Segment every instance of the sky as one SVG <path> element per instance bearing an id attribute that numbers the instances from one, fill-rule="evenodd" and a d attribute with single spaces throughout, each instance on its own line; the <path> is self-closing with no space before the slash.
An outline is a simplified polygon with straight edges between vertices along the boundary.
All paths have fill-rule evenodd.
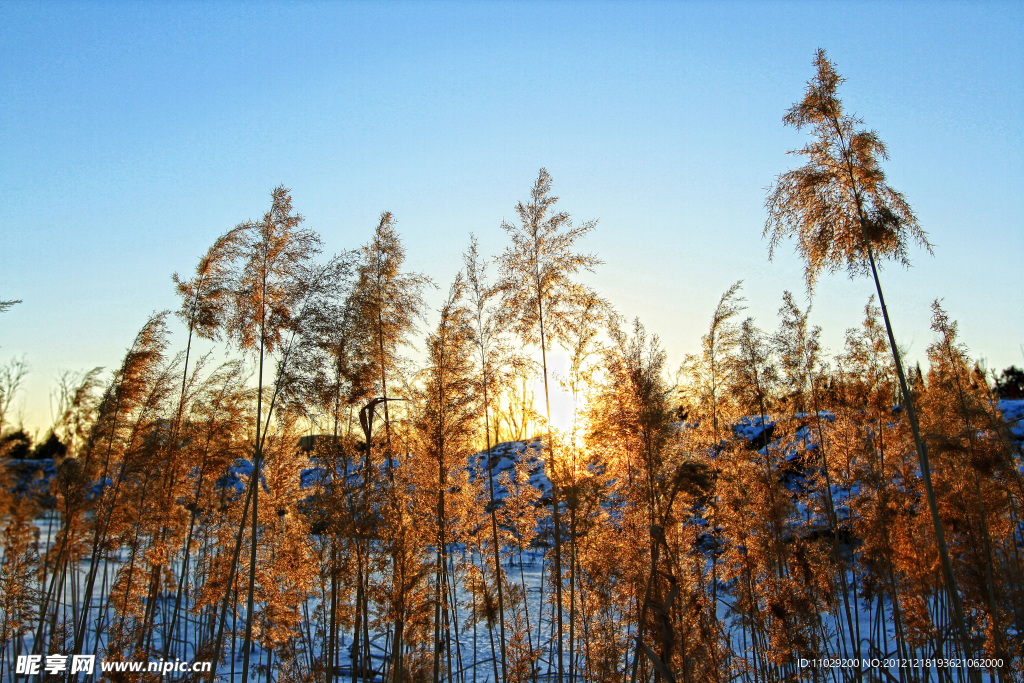
<path id="1" fill-rule="evenodd" d="M 786 152 L 804 145 L 807 136 L 782 125 L 782 115 L 803 93 L 816 48 L 824 48 L 846 80 L 839 92 L 847 107 L 888 144 L 887 180 L 907 197 L 934 247 L 934 257 L 912 248 L 910 270 L 888 263 L 881 275 L 898 341 L 914 362 L 932 341 L 929 304 L 939 297 L 973 354 L 993 369 L 1024 365 L 1024 290 L 1019 286 L 1024 240 L 1024 3 L 722 2 L 186 3 L 0 2 L 0 179 L 5 190 L 0 219 L 0 300 L 23 300 L 0 316 L 0 364 L 22 357 L 31 371 L 15 405 L 28 430 L 44 432 L 51 422 L 51 394 L 60 371 L 115 367 L 150 312 L 178 307 L 170 274 L 188 274 L 218 234 L 269 209 L 271 188 L 291 187 L 294 205 L 332 253 L 367 242 L 382 210 L 392 211 L 407 249 L 407 268 L 430 275 L 441 288 L 427 297 L 436 310 L 473 231 L 484 254 L 497 255 L 508 245 L 501 221 L 512 221 L 542 166 L 552 175 L 559 206 L 577 221 L 599 219 L 597 228 L 579 246 L 605 262 L 585 278 L 627 318 L 637 317 L 662 341 L 672 367 L 697 350 L 719 296 L 734 282 L 743 279 L 749 314 L 771 331 L 785 289 L 807 304 L 800 261 L 787 243 L 768 261 L 764 200 L 774 178 L 800 162 Z M 839 274 L 824 277 L 814 292 L 812 317 L 831 352 L 841 351 L 845 330 L 860 323 L 873 283 Z"/>

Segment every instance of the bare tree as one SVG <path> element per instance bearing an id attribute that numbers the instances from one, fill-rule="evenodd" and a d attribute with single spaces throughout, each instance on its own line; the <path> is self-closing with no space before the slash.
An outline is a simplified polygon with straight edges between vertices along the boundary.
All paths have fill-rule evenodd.
<path id="1" fill-rule="evenodd" d="M 24 358 L 20 359 L 14 358 L 6 364 L 0 367 L 0 434 L 1 434 L 17 392 L 21 389 L 24 379 L 28 372 L 28 366 Z"/>
<path id="2" fill-rule="evenodd" d="M 95 419 L 99 400 L 95 393 L 103 387 L 100 377 L 103 368 L 97 367 L 85 372 L 63 371 L 57 378 L 58 387 L 51 395 L 51 399 L 56 401 L 56 406 L 52 432 L 65 446 L 69 454 L 77 453 L 79 445 L 87 438 L 89 428 Z"/>

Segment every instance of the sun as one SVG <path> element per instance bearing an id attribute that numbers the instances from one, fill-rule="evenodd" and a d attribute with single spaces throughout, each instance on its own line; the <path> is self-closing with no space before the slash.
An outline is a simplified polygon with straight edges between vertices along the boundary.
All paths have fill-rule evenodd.
<path id="1" fill-rule="evenodd" d="M 550 417 L 550 424 L 556 443 L 564 447 L 569 446 L 568 451 L 560 453 L 558 457 L 578 459 L 584 448 L 587 429 L 587 421 L 588 391 L 584 390 L 578 391 L 575 395 L 557 382 L 552 385 L 549 381 Z M 544 396 L 543 377 L 535 388 L 533 406 L 543 425 L 546 410 Z"/>

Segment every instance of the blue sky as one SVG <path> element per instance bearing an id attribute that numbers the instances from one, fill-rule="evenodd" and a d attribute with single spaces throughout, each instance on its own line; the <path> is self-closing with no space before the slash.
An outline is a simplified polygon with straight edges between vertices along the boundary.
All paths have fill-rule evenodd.
<path id="1" fill-rule="evenodd" d="M 1024 293 L 1020 286 L 1024 173 L 1024 6 L 1018 3 L 391 3 L 0 3 L 0 178 L 6 191 L 0 218 L 0 298 L 25 301 L 0 317 L 0 363 L 23 355 L 32 370 L 21 402 L 27 426 L 44 430 L 49 422 L 48 397 L 58 371 L 115 365 L 150 311 L 176 307 L 170 273 L 188 273 L 218 233 L 267 210 L 271 188 L 283 183 L 330 252 L 366 242 L 382 210 L 393 211 L 409 252 L 408 264 L 447 288 L 472 230 L 490 255 L 505 248 L 501 219 L 511 220 L 541 166 L 549 168 L 562 207 L 579 220 L 601 219 L 582 247 L 606 262 L 588 279 L 627 317 L 638 316 L 664 343 L 673 367 L 696 348 L 718 297 L 732 282 L 743 278 L 751 316 L 773 329 L 783 290 L 803 291 L 800 264 L 787 244 L 770 264 L 763 231 L 765 189 L 797 161 L 785 152 L 803 144 L 803 135 L 782 126 L 781 118 L 811 76 L 814 51 L 823 46 L 846 79 L 841 97 L 889 145 L 888 180 L 907 196 L 935 247 L 935 257 L 913 250 L 911 270 L 888 266 L 882 273 L 898 339 L 916 359 L 930 342 L 928 304 L 940 296 L 974 354 L 998 369 L 1024 362 Z M 814 294 L 814 317 L 832 351 L 840 350 L 845 329 L 859 323 L 872 283 L 836 275 L 825 279 Z"/>

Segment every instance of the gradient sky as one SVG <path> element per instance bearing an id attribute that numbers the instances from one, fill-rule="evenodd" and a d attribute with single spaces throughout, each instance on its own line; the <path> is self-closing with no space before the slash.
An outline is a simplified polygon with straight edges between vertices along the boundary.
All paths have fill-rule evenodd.
<path id="1" fill-rule="evenodd" d="M 1024 3 L 392 3 L 0 3 L 0 179 L 5 190 L 0 220 L 0 298 L 25 301 L 0 316 L 0 363 L 23 355 L 32 373 L 18 402 L 30 431 L 50 423 L 49 393 L 59 371 L 115 366 L 151 311 L 178 306 L 169 275 L 189 272 L 217 234 L 268 209 L 270 189 L 281 183 L 293 189 L 294 204 L 333 252 L 366 242 L 382 210 L 393 211 L 408 249 L 408 268 L 428 273 L 446 290 L 472 230 L 490 255 L 506 247 L 501 219 L 511 220 L 542 165 L 550 170 L 561 207 L 579 220 L 601 219 L 596 231 L 580 246 L 606 262 L 588 279 L 627 317 L 637 316 L 664 342 L 672 367 L 697 348 L 718 297 L 733 281 L 744 279 L 750 314 L 771 330 L 785 289 L 803 294 L 802 267 L 788 243 L 770 264 L 762 235 L 766 188 L 797 161 L 785 152 L 803 144 L 805 137 L 780 123 L 784 111 L 802 96 L 816 48 L 823 46 L 846 79 L 841 97 L 889 146 L 888 181 L 907 196 L 935 247 L 935 257 L 913 249 L 910 271 L 890 265 L 882 273 L 898 340 L 917 360 L 931 341 L 928 304 L 939 296 L 974 354 L 996 369 L 1024 363 L 1022 256 L 1024 252 Z M 813 316 L 832 352 L 841 350 L 844 330 L 859 323 L 873 284 L 839 275 L 824 278 L 815 294 Z"/>

